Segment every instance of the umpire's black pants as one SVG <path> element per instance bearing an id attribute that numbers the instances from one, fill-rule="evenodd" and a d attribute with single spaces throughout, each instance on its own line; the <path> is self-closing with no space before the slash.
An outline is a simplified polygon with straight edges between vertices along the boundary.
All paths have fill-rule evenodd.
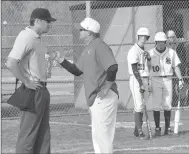
<path id="1" fill-rule="evenodd" d="M 37 90 L 36 89 L 35 98 L 35 103 L 36 113 L 33 113 L 25 111 L 22 112 L 20 124 L 20 133 L 19 131 L 16 147 L 16 153 L 19 154 L 50 154 L 50 135 L 49 116 L 50 94 L 46 87 L 46 84 L 43 84 L 43 87 Z"/>

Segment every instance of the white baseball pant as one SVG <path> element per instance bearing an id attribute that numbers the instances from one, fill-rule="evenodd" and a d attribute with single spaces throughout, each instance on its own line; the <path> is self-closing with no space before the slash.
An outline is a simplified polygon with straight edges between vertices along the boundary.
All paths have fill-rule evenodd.
<path id="1" fill-rule="evenodd" d="M 153 106 L 153 110 L 158 111 L 159 111 L 163 108 L 165 110 L 171 110 L 172 106 L 171 104 L 172 102 L 172 79 L 170 78 L 154 77 L 152 77 L 152 98 Z"/>
<path id="2" fill-rule="evenodd" d="M 140 91 L 140 87 L 138 82 L 134 75 L 131 75 L 130 78 L 129 82 L 130 86 L 130 89 L 133 97 L 134 105 L 134 111 L 137 112 L 143 112 L 144 107 L 144 103 L 148 104 L 147 103 L 149 94 L 148 89 L 148 77 L 141 77 L 143 84 L 145 89 L 144 96 L 143 95 Z M 143 100 L 144 98 L 144 102 Z"/>
<path id="3" fill-rule="evenodd" d="M 115 128 L 117 112 L 118 96 L 118 95 L 111 90 L 109 90 L 108 94 L 102 99 L 100 99 L 97 95 L 97 97 L 94 102 L 94 103 L 90 108 L 91 117 L 92 125 L 92 137 L 93 145 L 95 153 L 113 153 L 113 143 L 115 132 Z"/>

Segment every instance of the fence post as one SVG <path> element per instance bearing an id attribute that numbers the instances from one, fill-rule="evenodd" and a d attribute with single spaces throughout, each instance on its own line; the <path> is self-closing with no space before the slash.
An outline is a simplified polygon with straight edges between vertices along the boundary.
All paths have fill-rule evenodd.
<path id="1" fill-rule="evenodd" d="M 90 1 L 86 1 L 86 17 L 91 17 L 91 5 Z"/>

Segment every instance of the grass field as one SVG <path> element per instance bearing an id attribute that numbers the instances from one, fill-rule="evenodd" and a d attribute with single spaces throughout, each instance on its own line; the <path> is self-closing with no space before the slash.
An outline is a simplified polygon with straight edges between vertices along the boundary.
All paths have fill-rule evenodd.
<path id="1" fill-rule="evenodd" d="M 116 130 L 114 144 L 114 153 L 134 153 L 132 152 L 141 153 L 188 153 L 189 149 L 189 134 L 188 111 L 183 111 L 182 114 L 179 130 L 180 131 L 178 136 L 163 136 L 155 138 L 151 141 L 147 140 L 141 140 L 136 138 L 132 136 L 134 125 L 133 121 L 133 116 L 131 113 L 123 114 L 118 114 L 117 119 Z M 86 115 L 87 116 L 71 116 L 55 117 L 51 117 L 50 123 L 51 129 L 51 133 L 52 153 L 89 153 L 93 152 L 93 149 L 91 136 L 90 117 Z M 13 153 L 15 149 L 15 145 L 18 131 L 19 127 L 19 119 L 15 120 L 2 120 L 2 153 Z M 163 135 L 164 127 L 163 116 L 161 116 L 161 121 L 162 133 Z M 143 129 L 146 135 L 147 134 L 145 122 Z M 153 122 L 151 122 L 152 130 L 154 134 L 154 126 Z M 152 113 L 149 113 L 150 120 L 152 121 L 152 117 Z M 173 130 L 173 119 L 172 117 L 171 125 Z"/>

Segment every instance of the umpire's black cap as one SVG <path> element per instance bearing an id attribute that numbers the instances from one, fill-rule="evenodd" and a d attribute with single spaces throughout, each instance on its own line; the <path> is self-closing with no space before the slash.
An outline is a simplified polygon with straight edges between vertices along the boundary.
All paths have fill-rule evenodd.
<path id="1" fill-rule="evenodd" d="M 56 19 L 52 17 L 48 9 L 42 8 L 37 8 L 35 9 L 34 9 L 32 13 L 30 18 L 32 19 L 36 19 L 36 18 L 47 21 L 56 21 Z"/>

